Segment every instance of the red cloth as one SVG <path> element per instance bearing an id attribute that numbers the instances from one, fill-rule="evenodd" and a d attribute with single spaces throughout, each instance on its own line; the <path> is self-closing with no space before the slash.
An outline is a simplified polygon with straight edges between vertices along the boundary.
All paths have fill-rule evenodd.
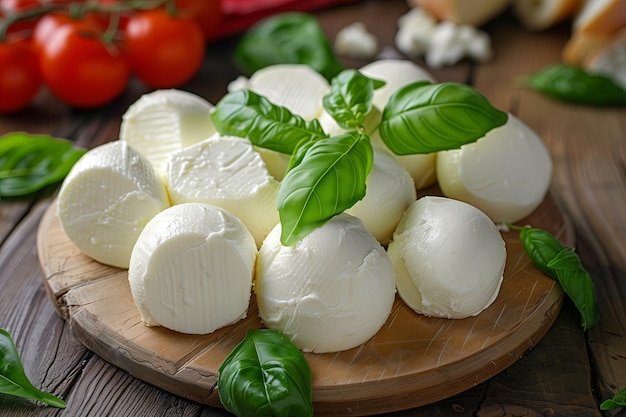
<path id="1" fill-rule="evenodd" d="M 360 0 L 221 0 L 221 7 L 224 14 L 220 27 L 219 34 L 215 37 L 223 37 L 241 32 L 248 28 L 260 20 L 275 14 L 290 11 L 308 12 L 343 3 L 353 3 Z"/>

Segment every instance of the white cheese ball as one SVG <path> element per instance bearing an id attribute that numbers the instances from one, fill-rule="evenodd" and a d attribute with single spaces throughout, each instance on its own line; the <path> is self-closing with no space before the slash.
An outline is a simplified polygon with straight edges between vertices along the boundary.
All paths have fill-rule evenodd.
<path id="1" fill-rule="evenodd" d="M 344 213 L 337 216 L 305 237 L 293 246 L 287 247 L 280 244 L 281 226 L 277 225 L 267 238 L 260 249 L 257 267 L 255 290 L 260 317 L 267 327 L 284 333 L 298 348 L 306 352 L 335 352 L 349 349 L 364 343 L 377 333 L 389 316 L 395 297 L 395 287 L 393 270 L 387 254 L 383 248 L 367 230 L 359 219 Z"/>
<path id="2" fill-rule="evenodd" d="M 166 164 L 166 180 L 169 194 L 173 204 L 192 202 L 201 202 L 221 207 L 236 215 L 243 222 L 253 235 L 259 247 L 264 238 L 279 221 L 276 199 L 279 184 L 269 173 L 262 159 L 248 140 L 240 138 L 217 134 L 199 143 L 185 148 L 173 154 Z"/>
<path id="3" fill-rule="evenodd" d="M 439 185 L 445 196 L 467 202 L 477 207 L 487 214 L 495 222 L 515 222 L 531 214 L 543 200 L 550 186 L 552 169 L 552 163 L 547 149 L 540 137 L 518 118 L 509 113 L 507 123 L 491 131 L 474 143 L 463 145 L 460 149 L 438 152 L 436 169 Z"/>
<path id="4" fill-rule="evenodd" d="M 101 263 L 121 268 L 128 268 L 132 249 L 139 235 L 148 221 L 158 213 L 170 205 L 165 186 L 148 160 L 123 141 L 114 141 L 89 150 L 72 168 L 62 184 L 58 198 L 57 214 L 62 228 L 71 242 L 86 255 Z"/>
<path id="5" fill-rule="evenodd" d="M 345 212 L 362 220 L 366 227 L 381 244 L 386 245 L 391 239 L 394 231 L 404 212 L 417 198 L 415 186 L 412 178 L 408 172 L 398 163 L 396 159 L 385 150 L 374 146 L 374 163 L 366 181 L 366 196 Z"/>
<path id="6" fill-rule="evenodd" d="M 410 308 L 421 314 L 434 317 L 458 319 L 477 315 L 491 304 L 497 297 L 503 277 L 506 259 L 505 243 L 494 223 L 484 213 L 467 203 L 442 197 L 421 197 L 408 209 L 397 227 L 393 240 L 388 247 L 388 253 L 394 267 L 398 294 Z"/>
<path id="7" fill-rule="evenodd" d="M 250 299 L 257 249 L 253 238 L 241 221 L 224 209 L 201 203 L 188 203 L 174 206 L 160 213 L 149 222 L 139 237 L 132 253 L 128 275 L 132 295 L 145 324 L 151 326 L 162 326 L 178 332 L 193 334 L 206 334 L 245 318 Z"/>

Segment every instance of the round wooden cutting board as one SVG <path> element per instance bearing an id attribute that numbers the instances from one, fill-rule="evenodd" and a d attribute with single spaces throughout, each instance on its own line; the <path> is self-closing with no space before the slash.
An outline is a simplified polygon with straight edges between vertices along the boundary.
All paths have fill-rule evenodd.
<path id="1" fill-rule="evenodd" d="M 508 367 L 538 342 L 555 320 L 563 301 L 563 293 L 558 285 L 535 268 L 519 242 L 518 232 L 506 232 L 507 262 L 501 291 L 495 302 L 478 316 L 460 320 L 429 318 L 414 313 L 397 297 L 390 318 L 376 336 L 358 348 L 331 354 L 305 354 L 313 374 L 313 397 L 316 414 L 325 416 L 370 415 L 401 410 L 431 403 L 461 392 L 486 380 Z M 42 219 L 38 233 L 38 251 L 46 288 L 60 315 L 68 321 L 74 333 L 85 346 L 106 360 L 145 381 L 172 393 L 205 404 L 221 406 L 215 385 L 218 369 L 226 355 L 241 341 L 249 328 L 262 328 L 253 295 L 246 319 L 208 335 L 186 335 L 160 328 L 150 328 L 143 325 L 130 293 L 126 271 L 99 264 L 81 253 L 68 239 L 61 229 L 53 202 Z M 521 223 L 549 230 L 566 245 L 574 246 L 574 231 L 552 197 L 548 195 L 540 207 Z"/>

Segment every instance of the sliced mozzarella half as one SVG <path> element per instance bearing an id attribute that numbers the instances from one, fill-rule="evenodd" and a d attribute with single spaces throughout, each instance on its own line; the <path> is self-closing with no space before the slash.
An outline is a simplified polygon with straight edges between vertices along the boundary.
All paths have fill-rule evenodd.
<path id="1" fill-rule="evenodd" d="M 386 150 L 375 146 L 374 151 L 374 162 L 367 179 L 365 197 L 345 212 L 361 219 L 366 227 L 381 244 L 386 245 L 391 239 L 394 231 L 404 212 L 416 199 L 416 189 L 412 177 Z"/>
<path id="2" fill-rule="evenodd" d="M 509 114 L 507 123 L 488 132 L 484 137 L 473 143 L 462 146 L 460 149 L 438 152 L 436 171 L 439 184 L 443 193 L 448 197 L 468 202 L 483 211 L 495 222 L 515 222 L 527 216 L 541 203 L 547 192 L 551 181 L 552 163 L 547 149 L 539 136 L 514 115 Z"/>
<path id="3" fill-rule="evenodd" d="M 201 203 L 188 203 L 174 206 L 161 212 L 148 223 L 137 241 L 132 253 L 128 275 L 132 295 L 145 324 L 151 326 L 162 326 L 178 332 L 194 334 L 206 334 L 236 322 L 245 317 L 249 305 L 257 248 L 253 238 L 241 221 L 224 209 Z"/>
<path id="4" fill-rule="evenodd" d="M 421 197 L 406 212 L 400 223 L 388 248 L 388 253 L 395 270 L 398 295 L 416 312 L 429 316 L 458 319 L 476 315 L 486 308 L 496 299 L 502 281 L 506 258 L 505 243 L 495 225 L 484 213 L 467 203 L 442 197 Z"/>
<path id="5" fill-rule="evenodd" d="M 133 246 L 144 226 L 152 217 L 169 206 L 169 202 L 165 187 L 146 158 L 122 141 L 115 141 L 91 149 L 76 163 L 64 181 L 59 193 L 57 212 L 61 226 L 68 237 L 83 253 L 102 263 L 122 268 L 127 268 Z"/>
<path id="6" fill-rule="evenodd" d="M 359 219 L 344 213 L 337 216 L 305 237 L 293 246 L 285 247 L 280 244 L 281 226 L 277 225 L 264 242 L 259 253 L 255 289 L 260 316 L 264 324 L 269 328 L 283 332 L 301 350 L 321 353 L 341 351 L 355 347 L 369 340 L 382 326 L 389 316 L 395 297 L 395 290 L 393 270 L 385 250 L 366 229 Z"/>
<path id="7" fill-rule="evenodd" d="M 210 116 L 214 106 L 204 99 L 194 94 L 182 90 L 169 89 L 155 91 L 144 95 L 129 107 L 123 116 L 120 131 L 120 140 L 125 141 L 145 156 L 154 166 L 158 172 L 162 172 L 162 165 L 173 152 L 207 138 L 216 132 Z"/>
<path id="8" fill-rule="evenodd" d="M 167 163 L 166 178 L 169 193 L 173 204 L 192 202 L 201 202 L 221 207 L 236 215 L 248 228 L 259 246 L 265 237 L 279 221 L 276 200 L 279 183 L 269 174 L 263 161 L 250 142 L 241 138 L 216 135 L 174 153 Z"/>

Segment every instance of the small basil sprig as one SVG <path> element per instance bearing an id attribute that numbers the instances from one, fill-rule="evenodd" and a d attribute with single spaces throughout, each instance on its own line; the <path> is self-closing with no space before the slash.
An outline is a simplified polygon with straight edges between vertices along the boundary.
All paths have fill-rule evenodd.
<path id="1" fill-rule="evenodd" d="M 39 190 L 44 187 L 61 181 L 69 172 L 78 159 L 85 153 L 86 149 L 74 147 L 70 141 L 56 138 L 46 135 L 32 135 L 22 132 L 8 133 L 0 138 L 0 197 L 12 197 L 23 196 Z"/>
<path id="2" fill-rule="evenodd" d="M 365 196 L 367 178 L 373 163 L 373 149 L 368 137 L 358 132 L 351 131 L 321 141 L 304 144 L 306 148 L 301 154 L 297 152 L 299 160 L 293 168 L 289 169 L 282 182 L 277 195 L 278 211 L 282 228 L 281 243 L 286 246 L 292 245 L 336 215 L 351 207 Z"/>
<path id="3" fill-rule="evenodd" d="M 579 258 L 573 250 L 562 245 L 555 237 L 545 230 L 534 228 L 511 226 L 512 229 L 520 231 L 520 240 L 526 252 L 538 268 L 548 276 L 556 280 L 564 291 L 572 301 L 581 314 L 582 326 L 585 331 L 596 325 L 600 315 L 598 302 L 596 298 L 595 291 L 590 275 L 582 266 Z"/>
<path id="4" fill-rule="evenodd" d="M 219 132 L 224 135 L 230 135 L 248 138 L 254 145 L 286 154 L 292 154 L 298 144 L 302 141 L 308 142 L 321 139 L 328 136 L 323 130 L 317 118 L 307 122 L 299 116 L 291 113 L 288 109 L 274 104 L 266 98 L 248 90 L 240 90 L 228 94 L 220 100 L 211 116 L 214 125 Z"/>
<path id="5" fill-rule="evenodd" d="M 10 334 L 5 329 L 0 329 L 0 393 L 5 394 L 33 399 L 54 407 L 65 408 L 66 404 L 63 400 L 51 394 L 41 391 L 32 385 L 25 373 L 14 342 Z"/>
<path id="6" fill-rule="evenodd" d="M 299 416 L 304 417 L 313 416 L 311 372 L 309 365 L 301 351 L 296 348 L 287 337 L 276 331 L 265 329 L 258 330 L 252 329 L 247 332 L 246 336 L 225 359 L 218 371 L 218 391 L 220 399 L 225 409 L 237 416 Z"/>
<path id="7" fill-rule="evenodd" d="M 475 89 L 467 85 L 449 82 L 445 83 L 433 84 L 427 81 L 420 81 L 405 86 L 394 92 L 384 110 L 379 128 L 380 134 L 386 145 L 396 154 L 400 155 L 430 153 L 458 148 L 465 144 L 473 142 L 482 137 L 491 130 L 506 123 L 508 117 L 506 113 L 494 108 L 487 99 Z"/>
<path id="8" fill-rule="evenodd" d="M 385 84 L 384 81 L 372 79 L 355 70 L 346 70 L 341 72 L 338 76 L 332 79 L 330 93 L 323 98 L 323 105 L 326 110 L 341 127 L 345 129 L 352 129 L 357 128 L 363 125 L 365 118 L 370 112 L 372 107 L 373 93 L 374 89 L 382 87 Z"/>
<path id="9" fill-rule="evenodd" d="M 601 74 L 589 72 L 580 67 L 562 64 L 557 64 L 548 67 L 528 77 L 528 85 L 535 90 L 555 98 L 573 103 L 602 106 L 611 105 L 626 105 L 626 90 L 611 78 Z"/>
<path id="10" fill-rule="evenodd" d="M 611 399 L 605 400 L 600 406 L 600 410 L 611 410 L 626 407 L 626 387 L 619 392 Z"/>
<path id="11" fill-rule="evenodd" d="M 266 66 L 277 64 L 303 64 L 309 66 L 329 80 L 338 74 L 343 68 L 323 30 L 314 16 L 309 14 L 296 12 L 288 12 L 269 17 L 259 22 L 244 33 L 235 51 L 235 59 L 239 66 L 247 73 L 252 73 Z"/>

